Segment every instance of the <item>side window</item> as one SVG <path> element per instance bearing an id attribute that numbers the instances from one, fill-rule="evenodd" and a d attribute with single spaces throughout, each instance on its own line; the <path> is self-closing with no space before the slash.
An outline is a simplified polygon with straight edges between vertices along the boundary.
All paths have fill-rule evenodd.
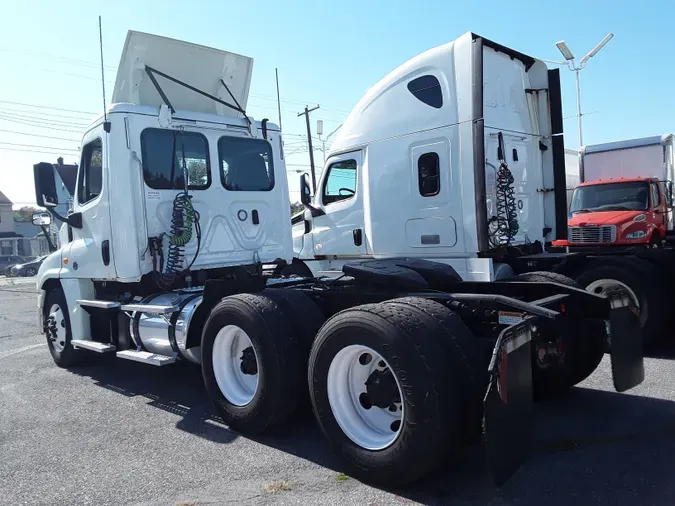
<path id="1" fill-rule="evenodd" d="M 102 144 L 101 139 L 97 139 L 87 144 L 83 149 L 81 168 L 79 174 L 77 196 L 78 194 L 78 203 L 82 205 L 94 200 L 101 193 L 103 178 L 102 155 Z"/>
<path id="2" fill-rule="evenodd" d="M 323 204 L 326 205 L 336 202 L 349 199 L 355 195 L 357 178 L 357 164 L 354 159 L 340 161 L 332 164 L 328 168 L 328 173 L 323 186 L 322 199 Z"/>
<path id="3" fill-rule="evenodd" d="M 443 104 L 442 90 L 438 79 L 432 75 L 425 75 L 412 80 L 408 83 L 407 88 L 417 99 L 430 106 L 436 108 L 441 108 Z"/>
<path id="4" fill-rule="evenodd" d="M 264 140 L 234 137 L 221 137 L 218 143 L 218 150 L 222 184 L 228 191 L 269 191 L 273 189 L 275 183 L 274 174 L 273 155 L 270 143 Z"/>
<path id="5" fill-rule="evenodd" d="M 652 183 L 651 185 L 652 195 L 652 207 L 656 207 L 660 205 L 660 193 L 659 188 L 657 184 Z"/>
<path id="6" fill-rule="evenodd" d="M 420 156 L 418 160 L 418 181 L 419 193 L 424 197 L 431 197 L 439 194 L 440 190 L 440 163 L 438 154 L 434 152 L 430 152 Z"/>
<path id="7" fill-rule="evenodd" d="M 141 145 L 144 179 L 147 186 L 157 190 L 181 190 L 185 188 L 183 169 L 183 162 L 186 166 L 188 177 L 188 188 L 194 190 L 205 189 L 210 186 L 211 180 L 207 140 L 202 134 L 172 130 L 150 128 L 143 130 L 141 136 Z"/>

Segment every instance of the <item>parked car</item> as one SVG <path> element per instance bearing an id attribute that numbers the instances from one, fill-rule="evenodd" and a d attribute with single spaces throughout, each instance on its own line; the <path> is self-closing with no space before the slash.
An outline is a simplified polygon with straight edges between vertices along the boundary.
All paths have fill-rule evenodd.
<path id="1" fill-rule="evenodd" d="M 16 255 L 0 255 L 0 274 L 8 275 L 11 268 L 19 263 L 26 262 L 29 258 Z"/>
<path id="2" fill-rule="evenodd" d="M 43 256 L 39 257 L 11 266 L 9 271 L 8 276 L 17 277 L 21 276 L 26 277 L 30 277 L 36 275 L 42 263 L 47 257 L 48 255 Z"/>

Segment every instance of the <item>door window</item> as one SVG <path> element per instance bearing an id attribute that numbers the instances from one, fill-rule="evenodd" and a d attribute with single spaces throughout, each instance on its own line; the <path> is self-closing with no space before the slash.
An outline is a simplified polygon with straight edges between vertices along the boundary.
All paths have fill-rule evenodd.
<path id="1" fill-rule="evenodd" d="M 431 197 L 439 194 L 440 190 L 440 163 L 438 154 L 434 152 L 430 152 L 420 156 L 418 160 L 418 179 L 419 193 L 424 197 Z"/>
<path id="2" fill-rule="evenodd" d="M 93 200 L 101 194 L 103 178 L 102 157 L 102 143 L 101 139 L 97 139 L 84 146 L 78 182 L 78 202 L 81 206 Z"/>
<path id="3" fill-rule="evenodd" d="M 351 159 L 349 160 L 344 160 L 334 163 L 329 166 L 327 175 L 323 186 L 322 199 L 323 204 L 327 205 L 352 198 L 355 194 L 356 190 L 357 172 L 357 164 L 355 160 Z"/>
<path id="4" fill-rule="evenodd" d="M 652 195 L 652 206 L 657 208 L 660 204 L 660 194 L 659 189 L 657 184 L 652 183 L 651 185 Z"/>
<path id="5" fill-rule="evenodd" d="M 210 186 L 211 179 L 207 139 L 201 134 L 193 132 L 183 132 L 172 130 L 149 128 L 144 130 L 141 135 L 141 144 L 144 180 L 148 187 L 158 190 L 181 190 L 185 188 L 183 164 L 187 170 L 188 180 L 188 188 L 194 190 L 205 189 Z"/>

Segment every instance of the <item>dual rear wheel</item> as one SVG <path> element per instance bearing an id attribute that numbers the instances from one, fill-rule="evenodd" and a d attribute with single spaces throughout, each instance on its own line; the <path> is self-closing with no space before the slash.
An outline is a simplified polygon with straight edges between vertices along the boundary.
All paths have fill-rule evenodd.
<path id="1" fill-rule="evenodd" d="M 441 304 L 429 300 L 405 298 L 360 306 L 338 313 L 325 323 L 316 304 L 304 294 L 290 290 L 272 289 L 260 294 L 240 294 L 225 298 L 214 308 L 206 323 L 202 339 L 202 367 L 206 388 L 221 417 L 232 428 L 250 434 L 256 434 L 280 425 L 289 419 L 308 393 L 313 411 L 324 434 L 343 458 L 353 476 L 384 485 L 409 483 L 426 474 L 480 433 L 484 373 L 479 353 L 469 331 L 458 316 Z"/>

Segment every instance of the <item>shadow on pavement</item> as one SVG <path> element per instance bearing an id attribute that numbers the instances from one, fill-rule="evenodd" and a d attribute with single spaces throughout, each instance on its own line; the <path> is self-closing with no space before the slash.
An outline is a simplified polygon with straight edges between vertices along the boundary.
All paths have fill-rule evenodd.
<path id="1" fill-rule="evenodd" d="M 558 400 L 538 404 L 533 425 L 535 443 L 532 457 L 501 490 L 496 489 L 488 476 L 482 445 L 474 445 L 436 474 L 404 490 L 391 490 L 399 503 L 448 504 L 485 504 L 568 505 L 572 503 L 587 504 L 637 504 L 670 505 L 675 491 L 671 470 L 675 469 L 672 456 L 675 452 L 675 403 L 652 398 L 581 388 L 575 388 Z M 198 367 L 182 364 L 159 369 L 120 360 L 91 367 L 72 369 L 75 373 L 92 378 L 98 385 L 126 396 L 144 396 L 154 407 L 182 416 L 176 428 L 220 444 L 230 443 L 240 436 L 226 427 L 216 414 L 205 392 Z M 273 435 L 250 439 L 336 471 L 343 470 L 306 409 L 295 421 Z"/>

